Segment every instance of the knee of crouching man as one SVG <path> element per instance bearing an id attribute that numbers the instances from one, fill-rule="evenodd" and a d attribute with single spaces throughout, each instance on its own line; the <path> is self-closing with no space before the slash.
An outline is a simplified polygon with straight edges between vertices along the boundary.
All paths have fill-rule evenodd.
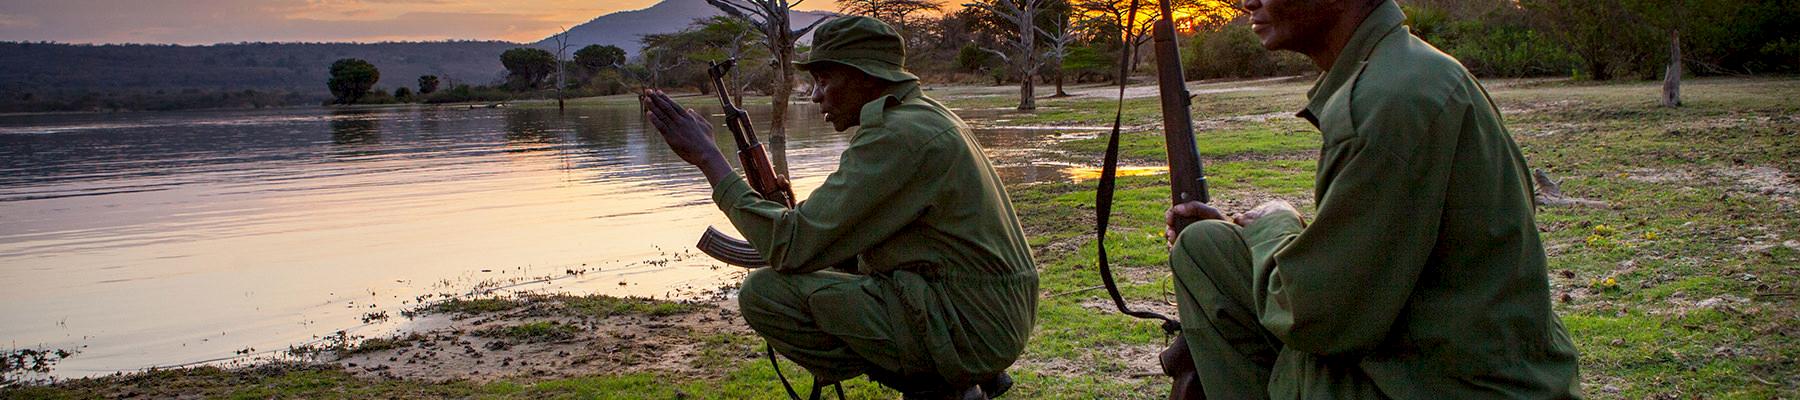
<path id="1" fill-rule="evenodd" d="M 765 293 L 779 285 L 780 274 L 768 268 L 762 268 L 750 271 L 740 285 L 738 298 L 740 310 L 749 310 L 761 304 L 765 298 Z"/>

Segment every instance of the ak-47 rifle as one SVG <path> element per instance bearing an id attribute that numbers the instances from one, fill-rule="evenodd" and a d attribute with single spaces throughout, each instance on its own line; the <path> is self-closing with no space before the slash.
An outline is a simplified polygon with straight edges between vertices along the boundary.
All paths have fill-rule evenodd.
<path id="1" fill-rule="evenodd" d="M 728 129 L 732 132 L 741 164 L 747 181 L 753 190 L 767 200 L 778 202 L 790 207 L 795 206 L 795 196 L 788 181 L 775 173 L 762 144 L 757 138 L 747 112 L 731 101 L 723 78 L 736 64 L 735 58 L 709 64 L 708 73 L 722 106 Z M 767 261 L 746 241 L 729 236 L 709 226 L 696 246 L 699 250 L 712 257 L 728 264 L 752 268 L 768 266 Z"/>
<path id="2" fill-rule="evenodd" d="M 1197 151 L 1190 113 L 1191 98 L 1185 85 L 1169 0 L 1161 0 L 1159 5 L 1161 18 L 1154 22 L 1153 28 L 1155 59 L 1164 125 L 1172 203 L 1179 204 L 1194 201 L 1205 203 L 1210 201 L 1202 165 Z M 1118 109 L 1109 140 L 1097 195 L 1097 264 L 1104 285 L 1118 309 L 1123 313 L 1137 318 L 1161 320 L 1164 333 L 1175 337 L 1170 347 L 1159 356 L 1164 373 L 1174 379 L 1170 399 L 1201 398 L 1195 365 L 1184 340 L 1179 334 L 1181 328 L 1180 321 L 1158 313 L 1130 309 L 1119 290 L 1110 270 L 1105 243 L 1115 186 L 1124 93 L 1132 45 L 1131 28 L 1127 25 L 1125 41 L 1126 54 L 1119 69 L 1120 91 Z M 1193 218 L 1182 218 L 1173 224 L 1176 232 L 1198 220 Z M 1128 24 L 1134 21 L 1139 0 L 1131 0 Z"/>

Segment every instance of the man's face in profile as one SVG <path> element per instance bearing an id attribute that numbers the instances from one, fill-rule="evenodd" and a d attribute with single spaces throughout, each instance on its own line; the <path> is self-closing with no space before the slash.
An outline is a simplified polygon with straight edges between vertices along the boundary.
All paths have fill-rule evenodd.
<path id="1" fill-rule="evenodd" d="M 820 104 L 820 110 L 826 120 L 833 125 L 834 130 L 841 132 L 860 124 L 861 107 L 881 95 L 881 88 L 873 79 L 852 67 L 831 63 L 820 63 L 809 71 L 815 83 L 811 99 L 815 103 Z"/>
<path id="2" fill-rule="evenodd" d="M 1309 47 L 1322 46 L 1325 36 L 1349 2 L 1363 0 L 1245 0 L 1241 6 L 1251 14 L 1252 30 L 1258 35 L 1264 48 L 1270 50 L 1287 50 L 1305 53 Z"/>

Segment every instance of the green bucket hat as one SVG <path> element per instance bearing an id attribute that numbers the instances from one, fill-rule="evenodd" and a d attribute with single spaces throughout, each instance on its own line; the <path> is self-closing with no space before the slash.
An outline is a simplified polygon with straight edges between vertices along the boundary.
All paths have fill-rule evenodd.
<path id="1" fill-rule="evenodd" d="M 807 60 L 794 63 L 797 69 L 807 71 L 812 66 L 826 62 L 848 65 L 876 78 L 892 82 L 916 81 L 918 77 L 904 70 L 905 48 L 904 43 L 897 31 L 887 24 L 876 19 L 861 16 L 836 17 L 818 26 L 814 32 L 813 47 Z"/>

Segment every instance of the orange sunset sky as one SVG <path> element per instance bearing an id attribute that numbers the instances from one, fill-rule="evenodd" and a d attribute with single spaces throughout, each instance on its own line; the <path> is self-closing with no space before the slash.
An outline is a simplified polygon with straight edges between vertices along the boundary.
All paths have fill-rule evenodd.
<path id="1" fill-rule="evenodd" d="M 660 0 L 195 0 L 0 0 L 0 41 L 48 41 L 78 43 L 152 43 L 205 44 L 246 41 L 310 42 L 366 41 L 409 41 L 455 39 L 502 40 L 531 43 L 555 33 L 559 26 L 573 26 L 610 12 L 645 8 Z M 798 10 L 836 10 L 835 0 L 804 0 Z"/>

